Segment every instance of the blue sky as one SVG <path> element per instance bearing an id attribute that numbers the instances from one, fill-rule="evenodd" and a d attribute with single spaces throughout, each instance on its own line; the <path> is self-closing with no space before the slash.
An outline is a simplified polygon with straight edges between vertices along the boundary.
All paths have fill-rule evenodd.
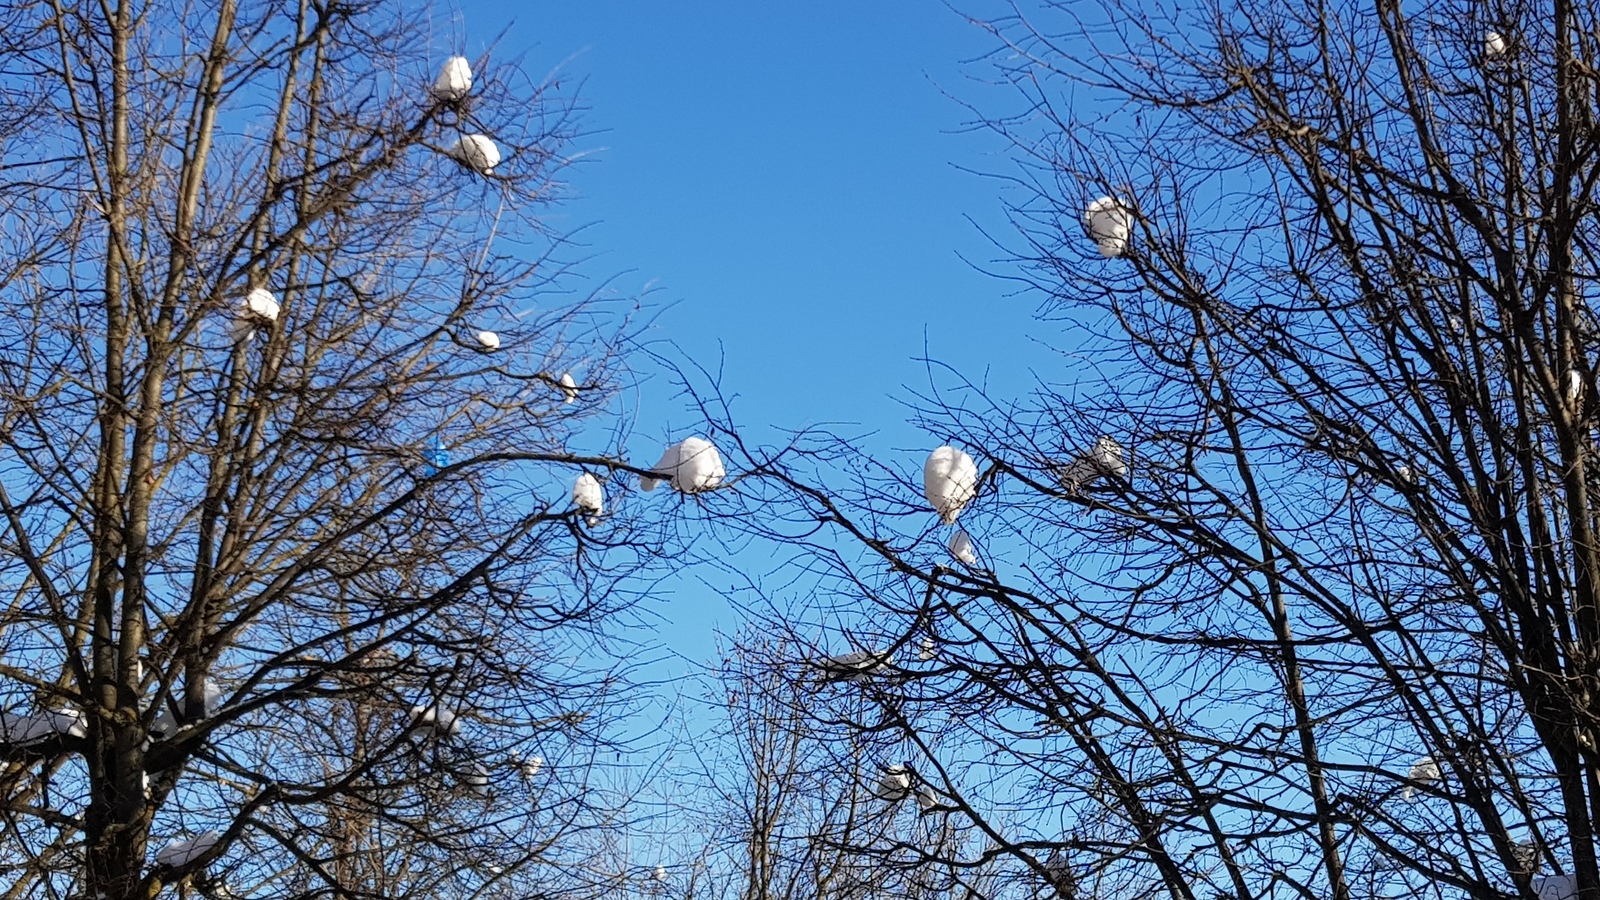
<path id="1" fill-rule="evenodd" d="M 584 226 L 585 276 L 625 295 L 644 295 L 659 312 L 652 334 L 708 368 L 720 368 L 742 425 L 755 430 L 844 421 L 849 432 L 878 431 L 885 454 L 899 452 L 916 468 L 932 444 L 904 425 L 906 387 L 927 382 L 917 358 L 927 351 L 975 379 L 988 373 L 1007 395 L 1026 389 L 1030 366 L 1049 359 L 1028 341 L 1036 299 L 962 261 L 990 262 L 1001 255 L 975 226 L 1006 231 L 1001 183 L 969 172 L 1008 172 L 1006 149 L 995 135 L 968 127 L 975 116 L 960 100 L 997 112 L 1015 99 L 1008 89 L 985 83 L 994 39 L 938 0 L 660 3 L 635 0 L 513 3 L 470 2 L 440 11 L 438 42 L 476 57 L 498 37 L 495 56 L 520 57 L 531 76 L 553 71 L 577 87 L 589 135 L 578 144 L 586 159 L 569 173 L 570 199 L 555 212 L 560 225 Z M 655 438 L 678 437 L 696 421 L 663 378 L 646 379 L 637 396 L 637 453 L 656 456 Z M 673 649 L 695 660 L 711 655 L 710 631 L 668 628 L 664 635 Z M 711 613 L 725 631 L 735 625 L 704 592 L 684 589 L 668 603 Z"/>

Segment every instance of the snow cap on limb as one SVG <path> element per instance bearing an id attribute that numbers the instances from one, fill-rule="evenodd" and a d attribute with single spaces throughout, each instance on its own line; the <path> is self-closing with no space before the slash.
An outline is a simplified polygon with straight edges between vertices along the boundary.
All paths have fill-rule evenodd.
<path id="1" fill-rule="evenodd" d="M 604 511 L 604 491 L 600 482 L 592 473 L 582 472 L 575 480 L 572 492 L 572 500 L 576 509 L 586 514 L 591 526 Z"/>
<path id="2" fill-rule="evenodd" d="M 221 837 L 218 832 L 209 830 L 192 838 L 180 840 L 176 839 L 169 842 L 158 851 L 156 861 L 158 865 L 177 868 L 187 865 L 214 847 Z"/>
<path id="3" fill-rule="evenodd" d="M 909 769 L 902 765 L 890 765 L 880 767 L 879 777 L 874 787 L 874 795 L 879 799 L 891 803 L 899 802 L 910 795 L 912 784 L 912 778 Z"/>
<path id="4" fill-rule="evenodd" d="M 1410 766 L 1407 778 L 1410 783 L 1404 790 L 1401 798 L 1409 802 L 1412 798 L 1415 786 L 1439 781 L 1442 777 L 1442 771 L 1436 760 L 1431 756 L 1423 756 Z"/>
<path id="5" fill-rule="evenodd" d="M 924 466 L 924 495 L 945 525 L 954 524 L 966 505 L 977 495 L 978 468 L 970 455 L 949 445 L 943 445 L 930 452 Z"/>
<path id="6" fill-rule="evenodd" d="M 500 149 L 491 138 L 482 134 L 466 134 L 457 139 L 448 152 L 450 156 L 479 174 L 490 175 L 499 164 L 502 158 Z"/>
<path id="7" fill-rule="evenodd" d="M 698 436 L 687 438 L 668 447 L 655 465 L 651 467 L 652 476 L 641 476 L 640 482 L 642 490 L 649 492 L 661 481 L 667 481 L 672 488 L 683 493 L 695 493 L 715 489 L 727 475 L 720 453 L 710 441 Z"/>
<path id="8" fill-rule="evenodd" d="M 1120 256 L 1126 251 L 1131 233 L 1133 217 L 1132 209 L 1122 201 L 1110 196 L 1102 196 L 1089 204 L 1084 211 L 1084 224 L 1090 238 L 1095 242 L 1100 253 L 1107 258 Z"/>
<path id="9" fill-rule="evenodd" d="M 969 535 L 963 530 L 957 530 L 951 535 L 947 547 L 952 557 L 965 565 L 972 566 L 977 564 L 976 549 Z"/>
<path id="10" fill-rule="evenodd" d="M 439 100 L 448 101 L 457 101 L 463 98 L 469 93 L 473 83 L 473 78 L 469 61 L 463 56 L 452 56 L 443 65 L 431 89 L 432 95 Z"/>
<path id="11" fill-rule="evenodd" d="M 891 655 L 886 652 L 881 653 L 867 650 L 862 650 L 828 656 L 816 664 L 826 682 L 841 682 L 860 683 L 885 670 L 891 662 Z"/>

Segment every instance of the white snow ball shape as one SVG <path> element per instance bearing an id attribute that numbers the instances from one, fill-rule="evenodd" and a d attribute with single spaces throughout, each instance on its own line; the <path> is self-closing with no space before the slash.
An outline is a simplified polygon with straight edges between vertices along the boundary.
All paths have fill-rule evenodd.
<path id="1" fill-rule="evenodd" d="M 640 481 L 641 489 L 646 492 L 652 492 L 661 481 L 670 481 L 672 474 L 676 472 L 681 456 L 681 443 L 676 443 L 667 447 L 655 465 L 651 467 L 652 476 L 641 476 Z"/>
<path id="2" fill-rule="evenodd" d="M 701 437 L 690 437 L 667 448 L 662 457 L 651 470 L 654 476 L 641 478 L 641 487 L 647 491 L 653 490 L 656 482 L 667 481 L 673 489 L 687 494 L 716 489 L 727 474 L 719 451 L 711 442 Z"/>
<path id="3" fill-rule="evenodd" d="M 501 162 L 501 153 L 494 141 L 484 134 L 469 134 L 458 138 L 448 154 L 482 175 L 492 174 L 494 169 Z"/>
<path id="4" fill-rule="evenodd" d="M 210 850 L 220 840 L 220 835 L 214 831 L 207 831 L 197 836 L 186 840 L 174 840 L 167 843 L 157 854 L 156 861 L 158 865 L 177 868 L 188 864 Z"/>
<path id="5" fill-rule="evenodd" d="M 672 482 L 673 488 L 688 493 L 712 489 L 720 485 L 726 474 L 725 468 L 719 452 L 713 444 L 704 438 L 689 437 L 680 444 L 680 462 Z"/>
<path id="6" fill-rule="evenodd" d="M 81 738 L 87 735 L 87 716 L 82 710 L 55 710 L 46 712 L 44 716 L 47 726 L 52 734 Z"/>
<path id="7" fill-rule="evenodd" d="M 541 773 L 545 763 L 544 757 L 538 755 L 522 759 L 518 765 L 518 767 L 523 777 L 531 780 L 535 778 Z"/>
<path id="8" fill-rule="evenodd" d="M 593 474 L 585 472 L 576 477 L 572 493 L 572 502 L 577 509 L 593 517 L 602 514 L 604 507 L 604 495 L 601 483 Z"/>
<path id="9" fill-rule="evenodd" d="M 938 795 L 931 786 L 924 785 L 917 791 L 915 799 L 920 812 L 924 814 L 931 812 L 938 806 L 939 800 Z"/>
<path id="10" fill-rule="evenodd" d="M 910 794 L 912 783 L 911 774 L 905 766 L 899 765 L 881 767 L 878 779 L 874 787 L 874 794 L 878 799 L 893 803 L 904 799 Z"/>
<path id="11" fill-rule="evenodd" d="M 452 56 L 444 64 L 431 89 L 432 96 L 445 101 L 455 101 L 464 98 L 472 87 L 473 80 L 469 61 L 463 56 Z"/>
<path id="12" fill-rule="evenodd" d="M 86 735 L 86 715 L 81 711 L 49 711 L 30 715 L 7 713 L 0 713 L 0 743 L 22 746 L 62 735 L 81 738 Z"/>
<path id="13" fill-rule="evenodd" d="M 1576 369 L 1571 369 L 1566 374 L 1564 394 L 1568 406 L 1577 407 L 1582 397 L 1583 391 L 1583 373 Z"/>
<path id="14" fill-rule="evenodd" d="M 207 718 L 215 714 L 220 705 L 222 697 L 222 691 L 211 679 L 207 678 L 203 681 L 201 709 L 195 710 L 186 708 L 187 715 L 191 718 Z"/>
<path id="15" fill-rule="evenodd" d="M 251 290 L 242 302 L 241 316 L 252 323 L 268 324 L 275 323 L 279 317 L 281 309 L 279 302 L 271 291 L 259 287 Z"/>
<path id="16" fill-rule="evenodd" d="M 1102 473 L 1120 478 L 1127 477 L 1128 471 L 1124 449 L 1116 440 L 1108 436 L 1100 436 L 1091 451 L 1096 468 Z"/>
<path id="17" fill-rule="evenodd" d="M 936 658 L 938 654 L 938 648 L 936 639 L 931 636 L 923 636 L 919 642 L 918 655 L 919 660 L 925 662 L 930 661 Z"/>
<path id="18" fill-rule="evenodd" d="M 924 490 L 926 498 L 940 517 L 942 524 L 953 524 L 967 504 L 976 496 L 978 475 L 976 464 L 968 454 L 948 445 L 937 448 L 929 454 L 924 466 Z"/>
<path id="19" fill-rule="evenodd" d="M 890 662 L 889 654 L 870 651 L 854 651 L 827 657 L 818 664 L 825 681 L 859 683 L 867 680 L 873 675 L 884 670 Z"/>
<path id="20" fill-rule="evenodd" d="M 564 397 L 564 404 L 570 404 L 574 402 L 578 399 L 577 384 L 570 372 L 565 372 L 560 376 L 559 385 Z"/>
<path id="21" fill-rule="evenodd" d="M 1526 874 L 1537 874 L 1542 866 L 1542 859 L 1538 844 L 1531 840 L 1525 840 L 1514 844 L 1512 852 L 1513 859 L 1519 873 Z"/>
<path id="22" fill-rule="evenodd" d="M 1408 801 L 1412 799 L 1415 785 L 1435 782 L 1440 780 L 1442 776 L 1441 768 L 1431 756 L 1424 756 L 1418 760 L 1410 767 L 1407 778 L 1413 784 L 1407 786 L 1403 793 L 1403 799 Z"/>
<path id="23" fill-rule="evenodd" d="M 155 739 L 163 740 L 175 734 L 178 729 L 178 725 L 175 717 L 169 710 L 164 708 L 158 714 L 151 725 L 150 736 Z"/>
<path id="24" fill-rule="evenodd" d="M 664 866 L 656 865 L 652 872 L 652 879 L 657 882 L 665 882 L 668 877 L 668 871 Z"/>
<path id="25" fill-rule="evenodd" d="M 1496 59 L 1504 56 L 1508 48 L 1506 40 L 1499 32 L 1491 31 L 1485 33 L 1483 53 L 1486 60 Z"/>
<path id="26" fill-rule="evenodd" d="M 1044 863 L 1047 879 L 1057 890 L 1060 895 L 1067 897 L 1076 896 L 1076 881 L 1069 858 L 1059 847 L 1052 850 Z"/>
<path id="27" fill-rule="evenodd" d="M 499 336 L 495 332 L 484 330 L 478 332 L 476 337 L 481 346 L 487 350 L 492 351 L 500 349 L 501 343 Z"/>
<path id="28" fill-rule="evenodd" d="M 965 531 L 957 530 L 950 538 L 947 546 L 952 557 L 963 564 L 971 566 L 977 563 L 976 551 L 973 543 Z"/>
<path id="29" fill-rule="evenodd" d="M 1085 228 L 1103 256 L 1108 257 L 1120 256 L 1126 250 L 1131 231 L 1133 217 L 1131 208 L 1118 199 L 1108 196 L 1103 196 L 1089 204 L 1084 213 Z"/>
<path id="30" fill-rule="evenodd" d="M 1407 776 L 1412 780 L 1422 782 L 1430 782 L 1438 780 L 1442 774 L 1439 764 L 1430 756 L 1425 756 L 1412 765 Z"/>
<path id="31" fill-rule="evenodd" d="M 460 724 L 456 713 L 448 708 L 429 706 L 430 707 L 414 706 L 410 709 L 412 727 L 426 730 L 433 737 L 451 737 L 460 733 Z"/>
<path id="32" fill-rule="evenodd" d="M 1577 900 L 1578 896 L 1577 876 L 1573 875 L 1551 875 L 1537 880 L 1532 886 L 1540 900 Z"/>
<path id="33" fill-rule="evenodd" d="M 483 766 L 475 764 L 467 771 L 461 775 L 462 783 L 476 795 L 483 796 L 487 795 L 490 782 L 490 776 L 487 770 Z"/>
<path id="34" fill-rule="evenodd" d="M 1069 489 L 1075 489 L 1098 478 L 1109 476 L 1121 478 L 1126 477 L 1128 473 L 1125 451 L 1121 444 L 1111 437 L 1102 435 L 1090 450 L 1078 456 L 1062 470 L 1059 477 L 1063 485 Z"/>

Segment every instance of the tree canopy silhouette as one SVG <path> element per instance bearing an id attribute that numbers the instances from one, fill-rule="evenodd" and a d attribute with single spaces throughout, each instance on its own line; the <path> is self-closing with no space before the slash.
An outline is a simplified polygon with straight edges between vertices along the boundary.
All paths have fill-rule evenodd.
<path id="1" fill-rule="evenodd" d="M 223 2 L 208 6 L 122 0 L 105 4 L 8 3 L 0 14 L 0 135 L 5 150 L 0 187 L 0 580 L 0 799 L 0 897 L 152 898 L 168 889 L 259 897 L 463 897 L 488 885 L 599 890 L 585 864 L 595 830 L 615 823 L 587 774 L 629 692 L 607 634 L 634 598 L 624 580 L 660 553 L 658 534 L 623 502 L 590 503 L 621 467 L 620 434 L 579 437 L 579 423 L 603 415 L 620 378 L 630 310 L 562 296 L 562 236 L 541 223 L 576 129 L 571 102 L 506 59 L 452 57 L 415 5 Z M 587 472 L 584 509 L 572 508 L 573 483 Z"/>
<path id="2" fill-rule="evenodd" d="M 1038 339 L 1062 352 L 1028 396 L 1008 398 L 930 361 L 929 389 L 913 400 L 929 449 L 946 443 L 975 457 L 976 495 L 956 513 L 924 504 L 919 455 L 874 456 L 867 442 L 809 430 L 778 449 L 739 441 L 737 416 L 705 404 L 746 478 L 734 526 L 795 546 L 780 576 L 749 578 L 773 625 L 806 649 L 774 664 L 798 679 L 815 678 L 815 662 L 851 650 L 894 661 L 812 699 L 819 724 L 847 719 L 951 798 L 949 815 L 985 836 L 985 849 L 938 865 L 994 877 L 973 895 L 1212 898 L 1600 897 L 1595 831 L 1600 824 L 1600 556 L 1595 383 L 1600 333 L 1590 302 L 1599 272 L 1600 8 L 1584 3 L 1203 2 L 1186 4 L 1042 3 L 984 23 L 999 45 L 987 62 L 1018 91 L 1018 111 L 980 110 L 1012 147 L 1010 264 L 993 267 L 1040 301 Z"/>

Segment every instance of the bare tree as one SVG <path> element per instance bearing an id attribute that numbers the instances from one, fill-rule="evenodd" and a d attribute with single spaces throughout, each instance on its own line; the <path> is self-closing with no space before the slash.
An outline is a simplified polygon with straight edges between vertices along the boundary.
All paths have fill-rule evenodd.
<path id="1" fill-rule="evenodd" d="M 1021 113 L 988 119 L 1017 148 L 1015 277 L 1043 298 L 1041 337 L 1065 352 L 1029 397 L 1006 401 L 934 364 L 916 417 L 931 439 L 972 453 L 977 466 L 923 494 L 921 458 L 872 459 L 864 444 L 813 432 L 780 449 L 742 444 L 727 408 L 705 405 L 722 442 L 752 473 L 731 496 L 728 522 L 801 547 L 787 572 L 749 586 L 772 599 L 771 622 L 811 645 L 794 664 L 851 648 L 889 663 L 859 674 L 872 711 L 852 720 L 860 733 L 897 735 L 922 770 L 946 772 L 958 813 L 992 840 L 992 864 L 1000 891 L 1125 898 L 1600 897 L 1596 834 L 1600 824 L 1600 623 L 1595 374 L 1600 332 L 1588 301 L 1597 281 L 1600 12 L 1593 4 L 1205 2 L 1180 6 L 1048 3 L 985 23 L 1002 45 L 991 61 L 1025 99 Z"/>
<path id="2" fill-rule="evenodd" d="M 1 11 L 4 250 L 0 250 L 0 506 L 6 603 L 0 611 L 0 897 L 153 898 L 165 890 L 270 897 L 487 896 L 492 890 L 549 891 L 561 886 L 612 819 L 586 777 L 629 699 L 626 668 L 608 648 L 608 622 L 633 599 L 619 584 L 660 552 L 626 503 L 572 510 L 573 479 L 585 470 L 614 488 L 621 434 L 577 441 L 578 422 L 603 413 L 618 379 L 628 311 L 594 301 L 550 302 L 562 285 L 561 236 L 540 224 L 574 131 L 571 103 L 500 58 L 452 59 L 417 6 L 313 2 L 188 4 L 116 0 L 103 4 L 11 3 Z"/>
<path id="3" fill-rule="evenodd" d="M 695 737 L 696 772 L 678 780 L 693 802 L 678 815 L 694 823 L 709 846 L 697 867 L 704 873 L 693 885 L 685 881 L 686 896 L 746 900 L 798 900 L 812 898 L 943 897 L 961 878 L 937 865 L 962 840 L 936 790 L 911 766 L 893 755 L 899 743 L 851 727 L 872 706 L 859 694 L 818 668 L 797 679 L 784 662 L 794 656 L 781 642 L 754 632 L 742 635 L 721 661 L 714 703 L 727 717 Z M 833 703 L 845 703 L 856 716 L 827 721 Z"/>

